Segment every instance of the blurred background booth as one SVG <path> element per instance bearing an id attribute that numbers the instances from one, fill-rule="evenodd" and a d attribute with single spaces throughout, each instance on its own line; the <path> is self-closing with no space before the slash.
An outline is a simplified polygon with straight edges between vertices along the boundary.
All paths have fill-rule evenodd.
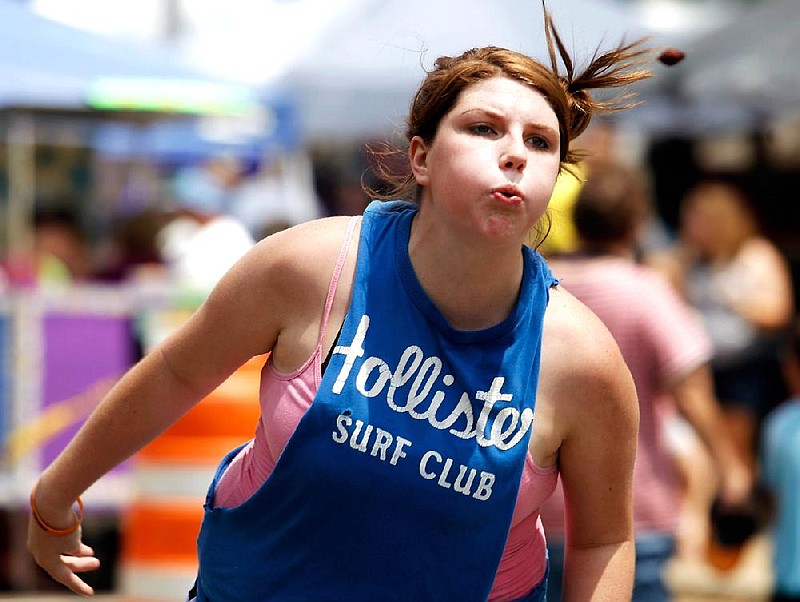
<path id="1" fill-rule="evenodd" d="M 154 247 L 158 229 L 178 213 L 221 212 L 224 206 L 203 206 L 202 189 L 181 193 L 175 182 L 181 171 L 203 172 L 210 164 L 232 166 L 237 182 L 298 151 L 293 103 L 288 95 L 202 74 L 172 51 L 120 43 L 40 17 L 23 4 L 3 0 L 0 4 L 0 241 L 2 260 L 0 292 L 0 538 L 4 552 L 0 580 L 3 591 L 53 587 L 31 566 L 24 547 L 28 496 L 37 474 L 57 455 L 118 377 L 197 306 L 207 289 L 191 289 L 175 281 Z M 87 536 L 106 556 L 107 569 L 94 577 L 100 589 L 114 587 L 116 557 L 121 547 L 118 523 L 143 486 L 133 460 L 99 481 L 87 495 Z M 256 389 L 239 387 L 237 401 L 205 405 L 223 416 L 243 397 L 257 414 Z M 254 426 L 252 415 L 240 423 L 237 441 L 245 440 Z M 241 225 L 237 253 L 243 252 L 254 237 Z M 131 255 L 122 257 L 121 240 L 129 241 Z M 198 481 L 208 482 L 210 465 Z M 134 541 L 126 550 L 142 549 Z"/>

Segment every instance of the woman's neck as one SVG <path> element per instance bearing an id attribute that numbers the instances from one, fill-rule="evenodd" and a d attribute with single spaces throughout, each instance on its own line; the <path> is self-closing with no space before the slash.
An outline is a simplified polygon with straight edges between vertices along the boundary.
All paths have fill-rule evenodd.
<path id="1" fill-rule="evenodd" d="M 426 293 L 452 326 L 460 330 L 478 330 L 493 326 L 503 321 L 513 310 L 519 295 L 523 268 L 523 258 L 521 247 L 488 249 L 477 245 L 466 245 L 417 231 L 412 227 L 408 253 L 417 278 Z"/>

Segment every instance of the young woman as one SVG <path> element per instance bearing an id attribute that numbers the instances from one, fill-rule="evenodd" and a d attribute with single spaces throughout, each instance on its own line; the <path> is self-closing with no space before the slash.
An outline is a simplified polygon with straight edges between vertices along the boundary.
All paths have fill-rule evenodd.
<path id="1" fill-rule="evenodd" d="M 198 600 L 543 600 L 548 559 L 537 507 L 553 490 L 560 469 L 569 517 L 565 567 L 567 600 L 623 600 L 630 596 L 634 556 L 630 498 L 638 419 L 635 388 L 613 339 L 593 314 L 558 286 L 541 256 L 524 245 L 529 231 L 543 218 L 559 170 L 576 160 L 568 146 L 602 105 L 591 100 L 589 88 L 623 86 L 648 76 L 639 67 L 645 51 L 633 43 L 597 57 L 577 76 L 548 14 L 545 27 L 553 62 L 549 68 L 520 53 L 489 47 L 439 59 L 412 102 L 407 131 L 410 172 L 396 190 L 409 201 L 373 202 L 362 216 L 330 218 L 306 223 L 266 238 L 232 268 L 189 322 L 124 376 L 61 455 L 42 475 L 31 494 L 36 510 L 30 524 L 29 548 L 41 567 L 77 593 L 92 593 L 77 574 L 99 566 L 91 550 L 81 542 L 73 503 L 92 482 L 161 433 L 251 356 L 271 352 L 262 374 L 261 417 L 253 441 L 226 456 L 209 491 L 198 547 L 199 573 L 192 595 Z M 557 54 L 567 69 L 559 76 Z"/>
<path id="2" fill-rule="evenodd" d="M 791 272 L 788 263 L 778 247 L 762 232 L 752 205 L 744 189 L 729 180 L 708 178 L 697 183 L 688 191 L 681 205 L 680 240 L 676 252 L 682 271 L 680 284 L 688 301 L 697 309 L 712 340 L 713 352 L 711 363 L 714 382 L 722 408 L 723 423 L 733 439 L 738 452 L 753 474 L 757 473 L 758 436 L 764 415 L 785 397 L 785 388 L 780 369 L 780 357 L 794 313 Z"/>

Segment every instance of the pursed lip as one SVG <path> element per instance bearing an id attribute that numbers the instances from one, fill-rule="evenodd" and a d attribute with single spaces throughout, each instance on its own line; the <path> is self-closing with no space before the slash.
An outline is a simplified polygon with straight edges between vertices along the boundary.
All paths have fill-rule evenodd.
<path id="1" fill-rule="evenodd" d="M 510 184 L 497 187 L 491 190 L 494 197 L 502 202 L 510 204 L 516 204 L 520 203 L 524 200 L 524 196 L 518 187 Z"/>

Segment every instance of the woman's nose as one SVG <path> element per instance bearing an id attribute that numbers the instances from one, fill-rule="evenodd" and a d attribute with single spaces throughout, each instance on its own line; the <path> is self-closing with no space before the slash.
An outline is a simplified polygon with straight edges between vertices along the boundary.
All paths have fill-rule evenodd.
<path id="1" fill-rule="evenodd" d="M 525 167 L 527 160 L 527 155 L 524 142 L 520 140 L 510 139 L 504 150 L 501 159 L 501 165 L 502 169 L 521 170 Z"/>

